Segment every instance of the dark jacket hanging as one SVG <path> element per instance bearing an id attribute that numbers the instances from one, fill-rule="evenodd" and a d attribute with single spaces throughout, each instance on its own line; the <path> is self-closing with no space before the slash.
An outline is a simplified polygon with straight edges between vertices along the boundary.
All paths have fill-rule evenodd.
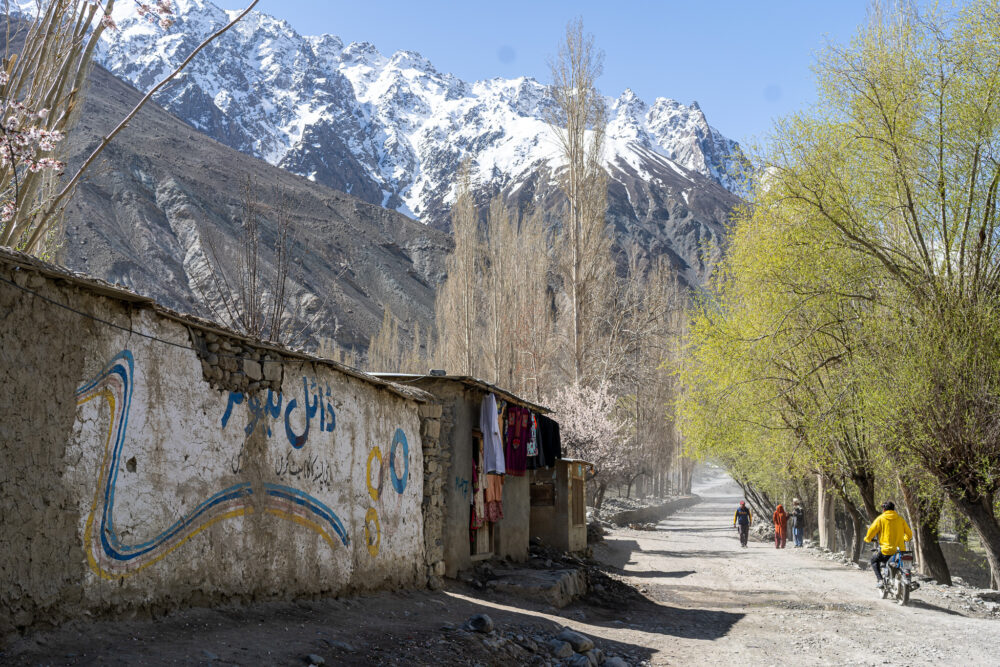
<path id="1" fill-rule="evenodd" d="M 539 444 L 547 465 L 550 466 L 554 465 L 556 459 L 562 459 L 562 453 L 559 424 L 550 418 L 544 415 L 538 415 Z"/>

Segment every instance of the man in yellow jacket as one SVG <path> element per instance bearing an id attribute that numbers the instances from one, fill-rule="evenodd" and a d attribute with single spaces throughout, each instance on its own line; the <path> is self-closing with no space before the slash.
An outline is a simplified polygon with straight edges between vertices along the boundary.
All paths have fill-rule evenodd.
<path id="1" fill-rule="evenodd" d="M 879 543 L 879 548 L 873 556 L 870 561 L 878 582 L 876 587 L 881 588 L 883 584 L 881 569 L 881 565 L 897 552 L 905 550 L 905 542 L 913 539 L 912 531 L 904 519 L 895 512 L 895 507 L 893 501 L 887 501 L 882 505 L 883 513 L 874 520 L 866 533 L 865 542 L 873 541 L 877 536 Z"/>

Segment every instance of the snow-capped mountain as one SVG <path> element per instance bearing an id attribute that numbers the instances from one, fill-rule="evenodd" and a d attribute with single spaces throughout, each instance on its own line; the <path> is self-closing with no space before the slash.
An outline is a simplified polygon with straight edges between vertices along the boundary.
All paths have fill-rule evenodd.
<path id="1" fill-rule="evenodd" d="M 344 44 L 337 36 L 301 36 L 283 21 L 255 11 L 201 53 L 157 101 L 200 131 L 225 144 L 307 178 L 445 229 L 454 176 L 462 159 L 471 156 L 482 199 L 500 192 L 524 205 L 555 198 L 550 177 L 560 166 L 555 136 L 546 119 L 546 86 L 531 78 L 486 80 L 470 83 L 438 70 L 418 53 L 403 50 L 387 57 L 366 42 Z M 740 148 L 709 125 L 698 104 L 684 105 L 663 97 L 648 105 L 628 89 L 618 99 L 608 99 L 609 119 L 605 157 L 612 180 L 609 206 L 612 223 L 653 252 L 670 252 L 691 282 L 703 279 L 711 261 L 702 256 L 706 247 L 716 245 L 742 182 L 735 176 Z M 115 18 L 119 30 L 107 31 L 99 59 L 110 71 L 143 91 L 167 74 L 209 33 L 225 23 L 231 14 L 206 0 L 174 0 L 176 24 L 165 30 L 137 15 L 134 3 L 117 3 Z"/>

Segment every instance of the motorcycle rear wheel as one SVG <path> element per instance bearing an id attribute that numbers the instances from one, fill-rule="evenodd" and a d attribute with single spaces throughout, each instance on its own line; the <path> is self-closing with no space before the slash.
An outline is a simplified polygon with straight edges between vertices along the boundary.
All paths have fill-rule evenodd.
<path id="1" fill-rule="evenodd" d="M 893 578 L 893 582 L 895 597 L 897 604 L 901 606 L 907 605 L 909 600 L 909 588 L 905 581 L 901 572 L 897 571 Z"/>

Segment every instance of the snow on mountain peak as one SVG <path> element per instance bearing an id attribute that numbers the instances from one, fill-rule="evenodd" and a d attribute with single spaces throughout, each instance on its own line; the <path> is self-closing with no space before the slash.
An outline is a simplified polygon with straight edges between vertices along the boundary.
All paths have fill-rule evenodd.
<path id="1" fill-rule="evenodd" d="M 531 78 L 493 79 L 468 83 L 437 70 L 430 61 L 415 51 L 398 51 L 387 58 L 369 41 L 346 44 L 334 35 L 301 36 L 284 21 L 259 12 L 254 12 L 209 46 L 157 100 L 192 125 L 224 143 L 305 176 L 419 218 L 448 199 L 457 164 L 466 156 L 474 157 L 478 177 L 483 183 L 507 184 L 543 165 L 559 166 L 557 142 L 548 123 L 546 86 Z M 709 125 L 697 103 L 686 106 L 662 97 L 649 106 L 628 88 L 615 100 L 609 99 L 608 163 L 623 157 L 637 165 L 636 149 L 678 165 L 677 172 L 694 171 L 716 180 L 737 193 L 742 184 L 728 174 L 740 148 Z M 116 4 L 115 18 L 121 30 L 105 36 L 99 59 L 112 72 L 144 90 L 178 64 L 203 37 L 229 20 L 228 14 L 208 0 L 174 0 L 176 24 L 166 31 L 139 17 L 131 1 Z"/>
<path id="2" fill-rule="evenodd" d="M 362 64 L 371 67 L 384 67 L 387 61 L 373 44 L 369 42 L 353 42 L 343 49 L 340 59 L 345 65 L 350 64 Z"/>

